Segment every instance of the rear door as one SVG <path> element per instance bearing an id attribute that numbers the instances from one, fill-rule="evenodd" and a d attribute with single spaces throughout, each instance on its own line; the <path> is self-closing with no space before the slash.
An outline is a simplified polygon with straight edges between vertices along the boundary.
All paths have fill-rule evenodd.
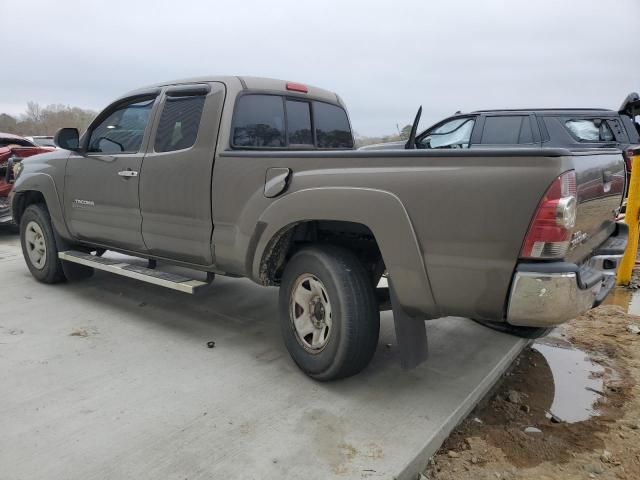
<path id="1" fill-rule="evenodd" d="M 541 141 L 536 118 L 532 113 L 512 113 L 488 114 L 480 116 L 478 127 L 477 141 L 474 141 L 474 147 L 490 147 L 494 148 L 498 147 L 513 146 L 530 147 L 539 146 Z"/>
<path id="2" fill-rule="evenodd" d="M 224 84 L 216 82 L 170 86 L 166 89 L 161 100 L 154 124 L 148 152 L 143 161 L 140 178 L 140 205 L 142 216 L 142 237 L 151 254 L 200 265 L 209 265 L 213 264 L 212 237 L 212 180 L 214 159 L 220 121 L 226 91 Z"/>
<path id="3" fill-rule="evenodd" d="M 64 208 L 69 229 L 76 238 L 91 242 L 138 252 L 146 250 L 141 233 L 141 217 L 138 193 L 140 168 L 149 137 L 149 129 L 158 91 L 123 99 L 110 106 L 99 116 L 86 133 L 83 152 L 72 153 L 67 162 L 64 193 Z"/>

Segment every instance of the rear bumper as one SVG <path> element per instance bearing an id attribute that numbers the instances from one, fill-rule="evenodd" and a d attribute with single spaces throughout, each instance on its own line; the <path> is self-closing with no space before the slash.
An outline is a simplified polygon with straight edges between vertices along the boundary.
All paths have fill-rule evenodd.
<path id="1" fill-rule="evenodd" d="M 507 322 L 518 326 L 547 327 L 557 325 L 576 317 L 601 303 L 616 284 L 616 273 L 626 247 L 629 229 L 623 224 L 617 224 L 615 233 L 595 251 L 593 256 L 580 266 L 572 263 L 561 262 L 545 263 L 523 263 L 518 265 L 512 285 L 507 312 Z"/>

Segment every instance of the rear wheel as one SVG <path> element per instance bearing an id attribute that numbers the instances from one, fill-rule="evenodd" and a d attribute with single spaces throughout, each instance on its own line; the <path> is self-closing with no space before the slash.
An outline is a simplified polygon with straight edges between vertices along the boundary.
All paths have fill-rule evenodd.
<path id="1" fill-rule="evenodd" d="M 20 223 L 20 235 L 23 254 L 28 267 L 32 275 L 39 281 L 46 283 L 58 283 L 66 279 L 58 256 L 58 252 L 49 214 L 45 206 L 41 204 L 34 204 L 27 207 L 22 216 Z"/>
<path id="2" fill-rule="evenodd" d="M 369 274 L 355 255 L 347 249 L 334 246 L 315 246 L 305 248 L 297 252 L 287 264 L 281 282 L 279 301 L 282 332 L 287 349 L 298 366 L 308 375 L 317 380 L 326 381 L 347 377 L 356 374 L 366 367 L 375 352 L 379 333 L 379 310 Z"/>

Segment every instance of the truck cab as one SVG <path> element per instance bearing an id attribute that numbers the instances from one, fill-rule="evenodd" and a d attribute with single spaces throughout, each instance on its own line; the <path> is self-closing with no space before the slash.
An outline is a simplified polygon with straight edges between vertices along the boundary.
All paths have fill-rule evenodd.
<path id="1" fill-rule="evenodd" d="M 335 94 L 307 87 L 288 82 L 288 90 L 262 79 L 229 77 L 220 81 L 200 79 L 140 89 L 125 95 L 104 109 L 80 139 L 80 148 L 69 155 L 67 150 L 59 153 L 67 156 L 62 208 L 68 237 L 106 248 L 176 260 L 201 267 L 218 269 L 212 240 L 214 223 L 219 225 L 215 235 L 225 237 L 228 219 L 239 213 L 235 202 L 229 202 L 228 190 L 243 179 L 234 179 L 230 184 L 214 175 L 217 152 L 228 150 L 258 150 L 280 151 L 352 148 L 353 140 L 347 114 L 340 100 Z M 226 97 L 234 98 L 235 105 L 224 107 Z M 234 106 L 237 113 L 230 125 Z"/>

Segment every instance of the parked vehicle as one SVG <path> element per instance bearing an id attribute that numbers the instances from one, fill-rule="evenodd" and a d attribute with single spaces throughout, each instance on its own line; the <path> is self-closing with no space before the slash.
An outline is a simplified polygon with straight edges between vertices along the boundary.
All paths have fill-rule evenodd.
<path id="1" fill-rule="evenodd" d="M 24 158 L 53 150 L 53 148 L 41 148 L 25 138 L 13 134 L 5 133 L 0 133 L 0 225 L 12 222 L 10 201 L 8 196 L 13 186 L 13 165 Z"/>
<path id="2" fill-rule="evenodd" d="M 283 338 L 290 354 L 303 371 L 320 381 L 355 375 L 368 364 L 378 344 L 379 310 L 391 298 L 395 318 L 412 317 L 411 324 L 424 326 L 423 320 L 452 315 L 508 324 L 515 328 L 546 327 L 564 322 L 601 303 L 615 283 L 615 273 L 626 244 L 626 227 L 613 221 L 625 186 L 624 161 L 615 148 L 576 152 L 561 148 L 510 148 L 356 151 L 345 105 L 335 93 L 286 81 L 245 77 L 208 77 L 160 84 L 129 93 L 107 107 L 80 138 L 77 129 L 63 129 L 55 135 L 59 150 L 25 160 L 18 168 L 12 204 L 14 216 L 20 223 L 22 248 L 28 268 L 37 280 L 48 283 L 80 279 L 99 269 L 190 293 L 204 289 L 216 274 L 246 277 L 263 286 L 280 285 L 279 307 Z M 148 259 L 148 269 L 90 253 L 100 248 Z M 156 260 L 207 273 L 207 281 L 156 270 Z M 390 287 L 389 292 L 375 290 L 381 276 L 387 270 Z M 399 334 L 399 351 L 410 343 Z"/>
<path id="3" fill-rule="evenodd" d="M 53 136 L 28 136 L 26 138 L 35 144 L 39 146 L 50 147 L 56 147 Z"/>
<path id="4" fill-rule="evenodd" d="M 416 136 L 415 149 L 442 149 L 536 147 L 557 147 L 574 149 L 591 148 L 620 148 L 624 153 L 629 173 L 631 168 L 629 148 L 640 143 L 640 125 L 636 121 L 640 112 L 640 98 L 636 92 L 627 96 L 618 111 L 597 108 L 492 110 L 484 110 L 467 113 L 460 112 L 437 123 Z M 361 147 L 360 150 L 372 150 L 405 148 L 407 141 L 398 141 Z"/>

